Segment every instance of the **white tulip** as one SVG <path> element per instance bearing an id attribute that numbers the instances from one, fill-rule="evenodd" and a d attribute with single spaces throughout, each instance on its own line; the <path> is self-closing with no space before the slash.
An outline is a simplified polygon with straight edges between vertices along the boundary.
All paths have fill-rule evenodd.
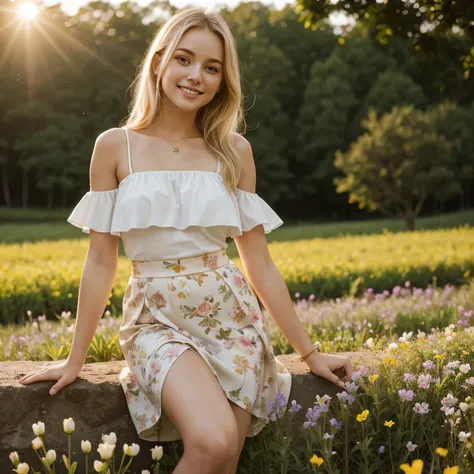
<path id="1" fill-rule="evenodd" d="M 108 435 L 102 435 L 102 441 L 110 445 L 116 445 L 117 443 L 117 438 L 115 433 L 113 432 L 112 432 Z"/>
<path id="2" fill-rule="evenodd" d="M 33 423 L 32 428 L 36 436 L 40 436 L 44 435 L 45 431 L 45 425 L 44 423 L 39 421 L 38 423 Z"/>
<path id="3" fill-rule="evenodd" d="M 41 438 L 39 437 L 38 437 L 33 440 L 32 441 L 32 447 L 34 450 L 38 450 L 43 447 L 43 442 Z"/>
<path id="4" fill-rule="evenodd" d="M 106 461 L 110 459 L 113 455 L 114 449 L 115 449 L 115 445 L 110 445 L 107 443 L 103 443 L 105 444 L 99 444 L 99 446 L 97 450 L 100 454 L 103 461 Z"/>
<path id="5" fill-rule="evenodd" d="M 65 419 L 63 421 L 63 428 L 65 432 L 65 433 L 70 434 L 75 430 L 75 424 L 73 418 L 69 417 L 71 418 Z"/>
<path id="6" fill-rule="evenodd" d="M 94 463 L 94 468 L 96 472 L 100 473 L 102 470 L 104 465 L 103 464 L 101 461 L 95 460 Z"/>
<path id="7" fill-rule="evenodd" d="M 123 449 L 125 454 L 132 457 L 136 456 L 139 452 L 140 448 L 138 444 L 132 443 L 131 447 L 126 444 L 124 444 Z"/>
<path id="8" fill-rule="evenodd" d="M 15 466 L 16 467 L 19 462 L 20 462 L 18 453 L 15 451 L 10 453 L 9 457 L 11 461 Z"/>
<path id="9" fill-rule="evenodd" d="M 81 448 L 84 453 L 90 453 L 92 448 L 91 445 L 90 441 L 86 440 L 87 441 L 82 440 L 81 443 Z"/>
<path id="10" fill-rule="evenodd" d="M 161 446 L 155 446 L 155 447 L 151 449 L 152 456 L 152 460 L 158 461 L 161 460 L 161 459 L 163 455 L 163 447 Z"/>
<path id="11" fill-rule="evenodd" d="M 464 443 L 467 443 L 471 435 L 471 432 L 465 433 L 467 432 L 461 431 L 458 436 L 459 440 Z"/>
<path id="12" fill-rule="evenodd" d="M 151 474 L 150 471 L 146 470 L 142 470 L 141 474 Z"/>
<path id="13" fill-rule="evenodd" d="M 21 463 L 17 466 L 16 470 L 18 474 L 28 474 L 30 469 L 29 465 L 26 463 Z"/>
<path id="14" fill-rule="evenodd" d="M 468 404 L 464 402 L 460 402 L 459 407 L 462 411 L 463 412 L 465 412 L 469 409 L 469 405 Z"/>
<path id="15" fill-rule="evenodd" d="M 48 450 L 46 455 L 46 459 L 50 465 L 56 461 L 56 454 L 55 450 L 51 449 L 49 450 Z"/>

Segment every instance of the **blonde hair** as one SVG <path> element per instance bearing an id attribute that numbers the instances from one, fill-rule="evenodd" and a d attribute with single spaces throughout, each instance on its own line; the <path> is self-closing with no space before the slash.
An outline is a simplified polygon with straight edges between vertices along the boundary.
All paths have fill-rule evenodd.
<path id="1" fill-rule="evenodd" d="M 240 70 L 235 40 L 228 25 L 218 12 L 206 12 L 200 8 L 187 8 L 177 12 L 159 28 L 146 52 L 136 77 L 132 84 L 132 98 L 129 115 L 123 127 L 137 130 L 149 127 L 159 110 L 162 99 L 160 86 L 164 71 L 174 51 L 185 32 L 194 27 L 207 28 L 218 35 L 222 40 L 224 48 L 224 56 L 223 77 L 221 87 L 212 100 L 198 111 L 196 118 L 196 125 L 202 133 L 206 144 L 221 162 L 221 172 L 225 184 L 233 190 L 237 186 L 241 169 L 241 163 L 234 147 L 231 132 L 238 132 L 241 126 L 245 127 L 243 114 Z M 153 70 L 153 57 L 157 51 L 162 55 L 156 78 Z"/>

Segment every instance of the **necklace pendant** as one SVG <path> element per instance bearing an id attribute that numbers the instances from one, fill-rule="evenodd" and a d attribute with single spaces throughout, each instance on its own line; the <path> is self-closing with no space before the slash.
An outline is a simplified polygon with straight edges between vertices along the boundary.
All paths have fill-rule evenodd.
<path id="1" fill-rule="evenodd" d="M 175 147 L 173 148 L 173 152 L 176 152 L 174 153 L 179 152 L 179 148 Z"/>

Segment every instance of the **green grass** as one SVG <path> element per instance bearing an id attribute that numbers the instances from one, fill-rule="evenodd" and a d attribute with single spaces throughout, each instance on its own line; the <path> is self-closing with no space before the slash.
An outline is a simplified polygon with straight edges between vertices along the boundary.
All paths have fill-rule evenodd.
<path id="1" fill-rule="evenodd" d="M 390 219 L 380 219 L 376 220 L 295 224 L 286 220 L 283 226 L 267 235 L 267 241 L 292 241 L 316 238 L 328 238 L 346 235 L 358 235 L 381 234 L 385 229 L 390 232 L 407 232 L 405 221 Z M 66 222 L 58 222 L 56 217 L 61 216 L 61 220 L 66 221 L 68 215 L 61 211 L 34 211 L 40 216 L 48 215 L 52 222 L 44 222 L 43 218 L 38 218 L 36 223 L 12 223 L 0 225 L 0 243 L 10 243 L 33 242 L 44 240 L 53 241 L 64 239 L 86 238 L 87 234 Z M 417 230 L 429 230 L 462 226 L 474 226 L 474 210 L 470 210 L 452 213 L 448 213 L 436 216 L 422 217 L 417 220 Z M 237 255 L 233 241 L 229 248 L 229 256 Z M 0 211 L 0 222 L 5 222 L 5 217 Z M 28 219 L 34 214 L 30 213 Z"/>

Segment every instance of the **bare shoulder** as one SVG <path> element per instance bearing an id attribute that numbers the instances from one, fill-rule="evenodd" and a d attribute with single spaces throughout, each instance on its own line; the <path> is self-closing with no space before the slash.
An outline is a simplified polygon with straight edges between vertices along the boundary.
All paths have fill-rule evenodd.
<path id="1" fill-rule="evenodd" d="M 90 186 L 92 191 L 102 191 L 116 188 L 118 185 L 117 172 L 117 168 L 124 152 L 126 139 L 124 131 L 120 128 L 111 128 L 101 133 L 96 139 L 92 155 L 90 169 Z"/>
<path id="2" fill-rule="evenodd" d="M 251 192 L 255 192 L 256 184 L 256 171 L 254 158 L 251 144 L 247 139 L 238 133 L 233 132 L 231 133 L 234 147 L 241 160 L 242 165 L 238 188 Z"/>
<path id="3" fill-rule="evenodd" d="M 126 140 L 125 131 L 121 128 L 116 127 L 103 131 L 96 139 L 96 146 L 106 149 L 107 148 L 114 148 L 118 149 L 118 148 L 122 147 Z"/>

